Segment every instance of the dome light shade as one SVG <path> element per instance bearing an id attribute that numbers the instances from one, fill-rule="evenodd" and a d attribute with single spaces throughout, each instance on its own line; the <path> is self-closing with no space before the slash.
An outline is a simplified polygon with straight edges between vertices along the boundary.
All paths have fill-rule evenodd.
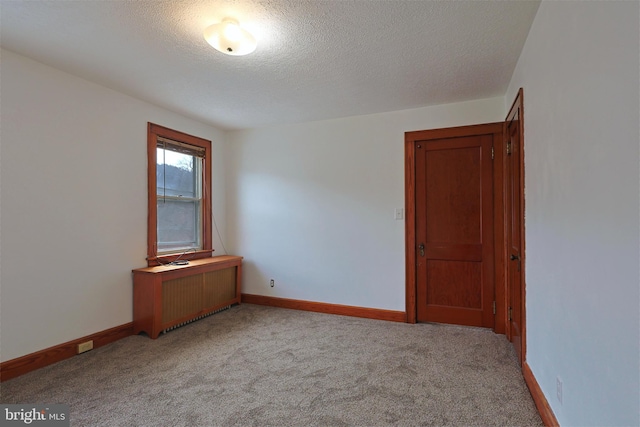
<path id="1" fill-rule="evenodd" d="M 256 39 L 246 30 L 242 28 L 236 20 L 230 18 L 226 18 L 220 23 L 211 25 L 204 30 L 204 39 L 213 47 L 217 50 L 223 53 L 234 56 L 239 56 L 246 55 L 253 52 L 256 48 L 257 44 Z"/>

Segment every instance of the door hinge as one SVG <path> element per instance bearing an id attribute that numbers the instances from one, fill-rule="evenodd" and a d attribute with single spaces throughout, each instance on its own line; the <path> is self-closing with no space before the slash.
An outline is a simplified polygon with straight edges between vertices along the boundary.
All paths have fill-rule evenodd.
<path id="1" fill-rule="evenodd" d="M 508 141 L 506 147 L 506 151 L 507 155 L 511 155 L 512 149 L 512 145 L 511 141 Z"/>
<path id="2" fill-rule="evenodd" d="M 495 151 L 493 146 L 492 146 L 491 151 L 491 155 L 492 161 L 495 157 Z"/>
<path id="3" fill-rule="evenodd" d="M 512 321 L 512 307 L 509 307 L 508 310 L 508 320 L 511 321 Z"/>
<path id="4" fill-rule="evenodd" d="M 496 315 L 496 301 L 493 301 L 492 306 L 493 315 Z"/>

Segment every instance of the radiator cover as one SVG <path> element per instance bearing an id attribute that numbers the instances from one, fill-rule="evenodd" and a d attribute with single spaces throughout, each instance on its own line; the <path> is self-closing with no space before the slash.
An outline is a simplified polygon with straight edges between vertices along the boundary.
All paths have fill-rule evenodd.
<path id="1" fill-rule="evenodd" d="M 192 261 L 188 266 L 160 266 L 134 270 L 134 333 L 146 332 L 151 338 L 155 338 L 162 332 L 182 325 L 214 313 L 240 302 L 241 266 L 242 257 L 222 256 Z"/>

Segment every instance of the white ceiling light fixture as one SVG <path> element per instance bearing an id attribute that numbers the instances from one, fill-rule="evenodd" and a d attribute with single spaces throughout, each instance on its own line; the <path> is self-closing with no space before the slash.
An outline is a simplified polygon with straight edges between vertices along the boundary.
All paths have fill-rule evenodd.
<path id="1" fill-rule="evenodd" d="M 250 54 L 256 49 L 257 43 L 253 35 L 241 27 L 236 19 L 226 18 L 220 23 L 211 25 L 204 30 L 204 39 L 213 47 L 217 50 L 223 53 L 234 56 L 240 56 Z"/>

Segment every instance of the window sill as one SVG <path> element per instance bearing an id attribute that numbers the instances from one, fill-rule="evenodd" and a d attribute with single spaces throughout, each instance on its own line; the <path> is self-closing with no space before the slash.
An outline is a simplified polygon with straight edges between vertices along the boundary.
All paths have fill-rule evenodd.
<path id="1" fill-rule="evenodd" d="M 213 249 L 209 249 L 207 250 L 202 250 L 194 252 L 181 253 L 165 255 L 160 255 L 156 257 L 151 258 L 147 258 L 148 266 L 151 267 L 161 265 L 165 265 L 175 261 L 178 259 L 187 261 L 192 260 L 199 259 L 208 258 L 212 257 Z"/>

